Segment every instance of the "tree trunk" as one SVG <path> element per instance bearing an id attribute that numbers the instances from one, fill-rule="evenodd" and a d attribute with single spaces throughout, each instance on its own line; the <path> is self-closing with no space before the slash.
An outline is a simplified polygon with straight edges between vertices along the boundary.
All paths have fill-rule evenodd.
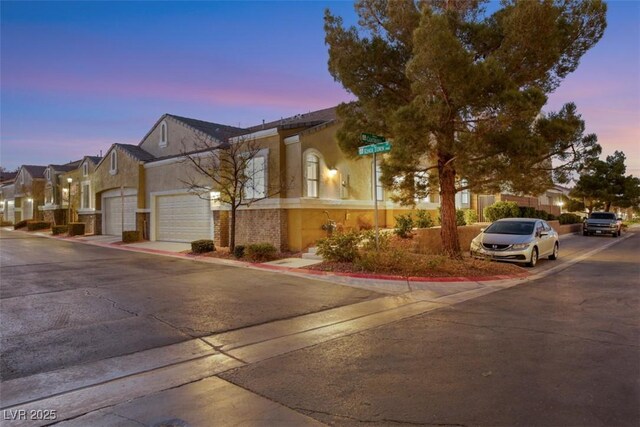
<path id="1" fill-rule="evenodd" d="M 455 194 L 456 194 L 455 183 L 455 171 L 451 164 L 447 164 L 448 158 L 441 156 L 438 161 L 438 167 L 440 186 L 441 218 L 441 240 L 444 251 L 450 258 L 462 258 L 456 221 Z"/>
<path id="2" fill-rule="evenodd" d="M 612 202 L 611 204 L 611 202 L 607 202 L 605 206 L 605 212 L 609 212 L 611 207 Z"/>
<path id="3" fill-rule="evenodd" d="M 230 222 L 230 226 L 229 247 L 230 251 L 232 254 L 235 248 L 235 242 L 236 220 L 236 211 L 237 207 L 236 207 L 232 204 L 231 209 Z"/>

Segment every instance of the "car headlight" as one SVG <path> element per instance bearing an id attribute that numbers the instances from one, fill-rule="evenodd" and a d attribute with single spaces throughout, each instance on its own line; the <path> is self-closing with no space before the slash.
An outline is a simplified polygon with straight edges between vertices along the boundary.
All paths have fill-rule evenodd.
<path id="1" fill-rule="evenodd" d="M 512 245 L 512 249 L 519 250 L 525 249 L 529 247 L 530 243 L 523 243 L 519 244 L 516 244 Z"/>
<path id="2" fill-rule="evenodd" d="M 476 240 L 472 240 L 471 243 L 471 249 L 475 249 L 476 250 L 480 248 L 480 244 Z"/>

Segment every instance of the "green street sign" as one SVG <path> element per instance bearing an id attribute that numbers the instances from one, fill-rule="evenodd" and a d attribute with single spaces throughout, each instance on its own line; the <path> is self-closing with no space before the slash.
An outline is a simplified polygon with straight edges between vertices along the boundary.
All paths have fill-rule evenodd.
<path id="1" fill-rule="evenodd" d="M 387 141 L 386 140 L 385 138 L 377 135 L 366 133 L 362 133 L 361 136 L 361 141 L 371 144 L 383 143 Z"/>
<path id="2" fill-rule="evenodd" d="M 380 143 L 368 145 L 366 146 L 362 146 L 358 148 L 358 154 L 362 156 L 367 155 L 378 153 L 387 152 L 391 150 L 391 143 L 386 141 Z"/>

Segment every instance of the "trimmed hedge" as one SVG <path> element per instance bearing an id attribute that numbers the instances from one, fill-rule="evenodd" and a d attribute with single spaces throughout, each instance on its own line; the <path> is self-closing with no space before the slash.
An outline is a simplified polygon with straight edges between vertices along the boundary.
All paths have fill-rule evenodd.
<path id="1" fill-rule="evenodd" d="M 561 225 L 581 223 L 583 221 L 581 217 L 578 215 L 570 213 L 563 213 L 558 217 L 558 221 L 559 221 Z"/>
<path id="2" fill-rule="evenodd" d="M 27 224 L 27 229 L 28 231 L 32 231 L 48 229 L 52 226 L 50 222 L 40 221 L 28 221 Z"/>
<path id="3" fill-rule="evenodd" d="M 275 259 L 277 250 L 272 244 L 268 243 L 259 243 L 255 244 L 250 244 L 245 247 L 245 252 L 247 256 L 251 261 L 258 262 L 269 261 Z"/>
<path id="4" fill-rule="evenodd" d="M 27 220 L 24 220 L 20 221 L 14 225 L 14 230 L 17 229 L 23 228 L 27 226 Z"/>
<path id="5" fill-rule="evenodd" d="M 512 218 L 520 216 L 520 211 L 516 202 L 509 202 L 499 201 L 490 206 L 485 207 L 483 211 L 484 216 L 487 220 L 491 222 L 504 218 Z"/>
<path id="6" fill-rule="evenodd" d="M 9 221 L 4 221 L 4 220 L 0 222 L 0 226 L 4 227 L 7 226 L 12 226 L 13 224 L 13 222 Z"/>
<path id="7" fill-rule="evenodd" d="M 245 253 L 245 246 L 243 245 L 236 245 L 234 248 L 233 253 L 234 257 L 238 259 L 240 259 L 244 257 Z"/>
<path id="8" fill-rule="evenodd" d="M 57 235 L 64 234 L 68 232 L 68 226 L 66 225 L 56 225 L 52 226 L 52 235 Z"/>
<path id="9" fill-rule="evenodd" d="M 68 232 L 69 236 L 84 235 L 85 233 L 85 223 L 79 222 L 73 222 L 68 225 Z"/>
<path id="10" fill-rule="evenodd" d="M 142 240 L 142 232 L 140 231 L 135 230 L 131 231 L 123 231 L 122 234 L 122 239 L 123 243 L 132 243 L 137 242 Z"/>
<path id="11" fill-rule="evenodd" d="M 204 240 L 198 240 L 191 242 L 192 253 L 197 254 L 202 253 L 211 252 L 215 251 L 215 248 L 213 240 L 202 239 Z"/>
<path id="12" fill-rule="evenodd" d="M 358 248 L 362 240 L 362 234 L 355 232 L 343 233 L 339 233 L 323 239 L 317 242 L 317 253 L 327 260 L 339 262 L 352 262 L 356 260 L 358 256 Z"/>

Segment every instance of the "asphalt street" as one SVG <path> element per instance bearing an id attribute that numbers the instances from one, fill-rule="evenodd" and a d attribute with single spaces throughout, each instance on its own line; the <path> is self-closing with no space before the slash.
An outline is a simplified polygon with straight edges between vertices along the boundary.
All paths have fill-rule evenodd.
<path id="1" fill-rule="evenodd" d="M 640 423 L 640 238 L 637 234 L 556 274 L 453 306 L 437 310 L 222 373 L 221 378 L 325 423 L 336 425 L 417 425 L 460 426 L 472 425 L 605 426 L 636 426 Z M 577 236 L 571 240 L 575 246 L 588 246 L 605 242 L 599 238 Z"/>
<path id="2" fill-rule="evenodd" d="M 630 233 L 624 238 L 570 236 L 561 241 L 560 261 L 541 260 L 532 279 L 497 282 L 493 285 L 436 283 L 430 288 L 392 296 L 284 274 L 136 253 L 4 231 L 0 233 L 0 320 L 2 336 L 2 408 L 8 427 L 47 425 L 51 422 L 11 418 L 21 410 L 54 410 L 61 425 L 147 426 L 272 425 L 446 425 L 637 426 L 640 422 L 640 235 Z"/>
<path id="3" fill-rule="evenodd" d="M 296 316 L 362 301 L 379 296 L 375 292 L 273 273 L 123 251 L 0 230 L 0 304 L 1 336 L 0 379 L 6 380 L 171 344 L 197 337 Z"/>

